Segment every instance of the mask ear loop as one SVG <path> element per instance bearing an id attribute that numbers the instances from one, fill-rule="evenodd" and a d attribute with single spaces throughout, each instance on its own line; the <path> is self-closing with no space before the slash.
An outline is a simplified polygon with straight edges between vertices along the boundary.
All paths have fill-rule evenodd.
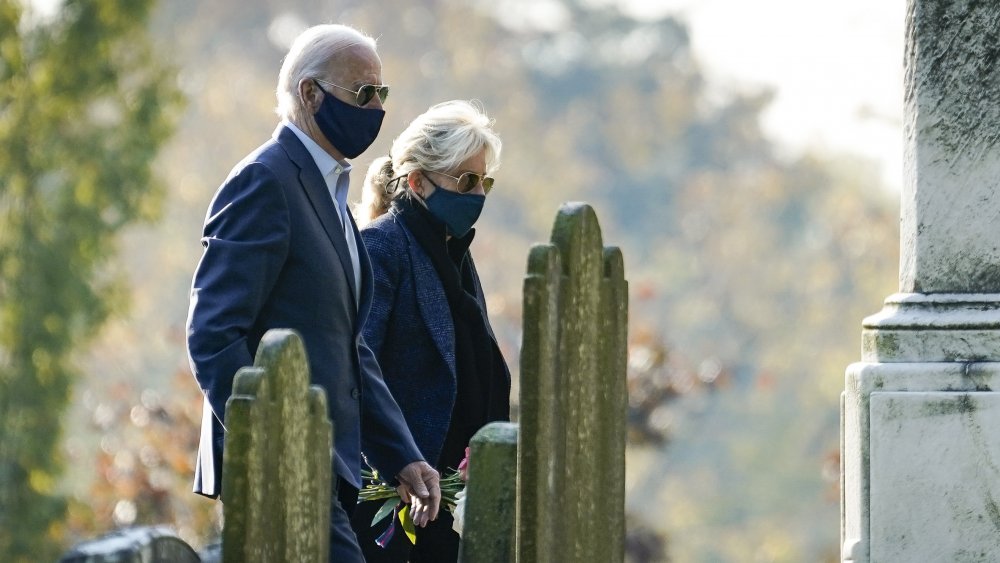
<path id="1" fill-rule="evenodd" d="M 407 177 L 404 175 L 402 176 L 398 176 L 389 180 L 386 184 L 384 189 L 386 194 L 391 195 L 398 193 L 400 190 L 399 182 Z"/>

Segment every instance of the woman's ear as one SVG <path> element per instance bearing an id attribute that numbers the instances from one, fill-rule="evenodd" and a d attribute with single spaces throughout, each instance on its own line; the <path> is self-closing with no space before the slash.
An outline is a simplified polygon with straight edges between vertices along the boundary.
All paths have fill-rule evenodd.
<path id="1" fill-rule="evenodd" d="M 419 170 L 414 170 L 407 174 L 407 182 L 411 190 L 423 197 L 423 190 L 422 175 Z"/>

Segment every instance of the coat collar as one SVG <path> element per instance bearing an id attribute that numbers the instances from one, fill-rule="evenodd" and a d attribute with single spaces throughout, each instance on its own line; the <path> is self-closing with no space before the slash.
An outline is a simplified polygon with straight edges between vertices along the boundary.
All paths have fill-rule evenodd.
<path id="1" fill-rule="evenodd" d="M 400 209 L 390 208 L 389 213 L 396 217 L 395 222 L 403 232 L 407 242 L 407 250 L 410 260 L 418 309 L 426 329 L 453 376 L 456 375 L 455 343 L 454 325 L 443 286 L 432 262 L 400 216 Z"/>

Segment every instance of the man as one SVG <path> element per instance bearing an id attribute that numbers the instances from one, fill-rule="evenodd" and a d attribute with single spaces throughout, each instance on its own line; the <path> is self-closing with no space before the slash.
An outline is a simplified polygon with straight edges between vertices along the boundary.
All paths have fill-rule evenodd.
<path id="1" fill-rule="evenodd" d="M 422 458 L 395 403 L 384 384 L 374 356 L 362 340 L 361 331 L 371 305 L 372 275 L 367 255 L 346 203 L 351 159 L 362 153 L 376 138 L 384 115 L 382 104 L 389 90 L 381 81 L 381 65 L 373 39 L 345 25 L 321 25 L 306 30 L 295 41 L 285 59 L 279 75 L 277 112 L 283 119 L 270 140 L 237 164 L 210 204 L 203 233 L 204 254 L 194 276 L 188 324 L 188 349 L 194 373 L 207 398 L 194 491 L 212 497 L 220 496 L 224 410 L 237 369 L 251 364 L 261 337 L 270 328 L 297 329 L 304 341 L 314 384 L 324 387 L 334 425 L 336 493 L 331 510 L 331 561 L 363 561 L 348 520 L 360 487 L 361 449 L 383 475 L 396 475 L 402 497 L 414 500 L 415 523 L 422 525 L 436 517 L 440 498 L 438 475 Z"/>

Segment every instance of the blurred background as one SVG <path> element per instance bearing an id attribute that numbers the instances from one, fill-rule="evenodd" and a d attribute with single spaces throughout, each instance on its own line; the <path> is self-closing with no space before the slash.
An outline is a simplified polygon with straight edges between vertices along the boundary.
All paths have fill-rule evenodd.
<path id="1" fill-rule="evenodd" d="M 607 244 L 622 248 L 630 290 L 628 497 L 628 561 L 790 562 L 839 560 L 839 397 L 847 364 L 860 359 L 860 321 L 897 289 L 903 1 L 816 3 L 787 0 L 399 0 L 325 2 L 317 0 L 131 0 L 0 0 L 0 410 L 0 559 L 15 561 L 51 561 L 73 544 L 125 525 L 170 524 L 196 548 L 216 539 L 220 524 L 216 503 L 189 493 L 202 398 L 185 360 L 184 329 L 191 275 L 201 254 L 200 231 L 208 201 L 234 164 L 268 137 L 276 124 L 274 90 L 282 57 L 295 35 L 313 23 L 346 22 L 378 38 L 384 80 L 392 86 L 382 133 L 373 147 L 355 161 L 351 199 L 357 201 L 363 172 L 412 118 L 440 100 L 480 99 L 504 141 L 503 163 L 473 244 L 495 328 L 515 372 L 519 350 L 522 281 L 529 245 L 546 240 L 560 202 L 583 199 L 596 207 Z"/>

